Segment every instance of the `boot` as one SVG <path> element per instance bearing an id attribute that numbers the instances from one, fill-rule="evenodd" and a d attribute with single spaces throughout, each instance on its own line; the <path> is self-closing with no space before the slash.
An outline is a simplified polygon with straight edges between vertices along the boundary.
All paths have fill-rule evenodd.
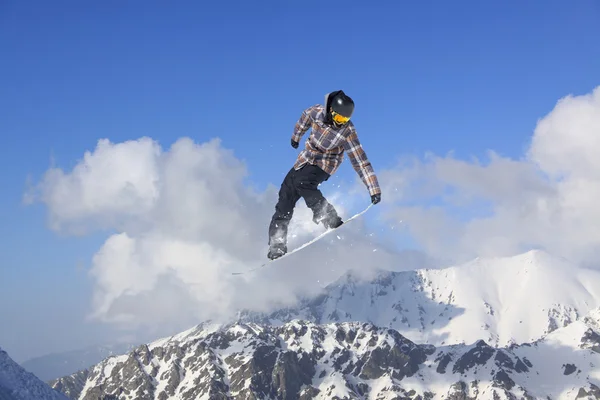
<path id="1" fill-rule="evenodd" d="M 287 252 L 287 247 L 285 243 L 272 243 L 270 246 L 267 256 L 270 260 L 273 260 L 278 258 L 286 254 Z"/>
<path id="2" fill-rule="evenodd" d="M 336 211 L 330 206 L 321 214 L 317 214 L 313 216 L 313 222 L 318 225 L 321 222 L 326 229 L 334 229 L 342 225 L 343 223 L 342 219 L 338 216 Z"/>
<path id="3" fill-rule="evenodd" d="M 336 215 L 332 215 L 327 218 L 323 219 L 322 222 L 325 228 L 328 229 L 333 229 L 337 228 L 343 224 L 343 223 L 342 219 L 338 216 Z"/>

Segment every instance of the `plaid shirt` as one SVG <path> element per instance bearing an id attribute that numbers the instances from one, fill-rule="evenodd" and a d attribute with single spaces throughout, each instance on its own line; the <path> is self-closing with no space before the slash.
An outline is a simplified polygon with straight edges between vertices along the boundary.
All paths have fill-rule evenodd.
<path id="1" fill-rule="evenodd" d="M 353 167 L 369 191 L 370 195 L 380 194 L 381 190 L 376 175 L 358 138 L 357 133 L 351 120 L 340 129 L 325 123 L 325 108 L 321 105 L 314 105 L 305 110 L 296 124 L 291 138 L 298 143 L 305 132 L 312 127 L 312 131 L 306 142 L 305 147 L 298 156 L 297 160 L 294 165 L 294 169 L 300 169 L 304 164 L 309 163 L 318 166 L 330 175 L 333 175 L 343 161 L 344 151 L 346 151 Z"/>

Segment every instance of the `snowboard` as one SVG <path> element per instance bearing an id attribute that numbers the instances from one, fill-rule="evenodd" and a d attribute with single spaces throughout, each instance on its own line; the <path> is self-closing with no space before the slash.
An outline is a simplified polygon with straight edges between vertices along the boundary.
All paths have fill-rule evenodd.
<path id="1" fill-rule="evenodd" d="M 299 251 L 321 239 L 330 233 L 334 231 L 347 224 L 347 223 L 363 214 L 370 209 L 373 204 L 372 202 L 363 210 L 354 215 L 348 219 L 341 225 L 338 228 L 328 229 L 308 242 L 307 242 L 296 248 L 288 252 L 282 256 L 273 260 L 269 260 L 257 267 L 248 270 L 244 272 L 232 272 L 232 275 L 241 275 L 246 273 L 255 271 L 264 267 L 274 262 L 276 262 L 289 256 L 294 253 Z"/>

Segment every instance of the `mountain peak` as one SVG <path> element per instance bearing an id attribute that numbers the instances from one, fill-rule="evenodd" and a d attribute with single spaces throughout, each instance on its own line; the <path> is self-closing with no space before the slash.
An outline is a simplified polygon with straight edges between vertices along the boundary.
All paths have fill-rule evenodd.
<path id="1" fill-rule="evenodd" d="M 55 390 L 40 380 L 33 374 L 25 370 L 19 365 L 11 359 L 7 352 L 0 348 L 0 399 L 29 400 L 69 400 L 63 394 Z"/>
<path id="2" fill-rule="evenodd" d="M 322 323 L 352 321 L 373 323 L 377 325 L 394 328 L 415 342 L 439 345 L 469 343 L 482 339 L 497 346 L 534 341 L 555 330 L 581 318 L 600 305 L 600 271 L 581 268 L 541 250 L 533 250 L 513 257 L 475 259 L 465 264 L 436 269 L 424 269 L 398 272 L 380 270 L 373 272 L 368 279 L 365 273 L 348 272 L 326 287 L 319 296 L 301 301 L 297 306 L 281 309 L 270 314 L 258 313 L 245 313 L 242 320 L 273 324 L 279 324 L 296 319 L 300 319 Z"/>

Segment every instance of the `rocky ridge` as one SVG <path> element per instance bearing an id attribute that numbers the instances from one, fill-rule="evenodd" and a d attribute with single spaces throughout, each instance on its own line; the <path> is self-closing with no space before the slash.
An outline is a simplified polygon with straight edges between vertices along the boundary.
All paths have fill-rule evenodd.
<path id="1" fill-rule="evenodd" d="M 140 347 L 126 355 L 110 358 L 84 372 L 52 381 L 52 386 L 74 399 L 300 399 L 519 399 L 549 399 L 600 398 L 599 384 L 589 377 L 600 372 L 600 334 L 587 324 L 578 322 L 557 330 L 546 337 L 533 343 L 495 348 L 481 340 L 469 345 L 434 346 L 416 344 L 392 329 L 378 327 L 369 323 L 335 323 L 318 325 L 311 322 L 298 320 L 278 326 L 263 326 L 256 324 L 233 324 L 206 331 L 201 327 L 178 339 L 172 338 Z"/>

